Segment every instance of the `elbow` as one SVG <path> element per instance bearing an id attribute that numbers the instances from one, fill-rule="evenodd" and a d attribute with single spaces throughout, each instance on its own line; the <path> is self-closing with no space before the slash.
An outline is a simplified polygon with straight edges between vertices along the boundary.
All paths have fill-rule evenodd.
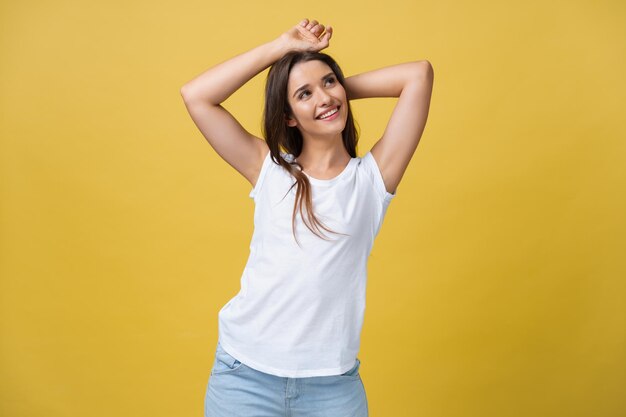
<path id="1" fill-rule="evenodd" d="M 220 102 L 215 102 L 213 99 L 202 92 L 197 88 L 187 84 L 180 88 L 180 93 L 185 103 L 198 103 L 211 104 L 216 106 L 220 104 Z"/>
<path id="2" fill-rule="evenodd" d="M 432 64 L 429 62 L 431 61 L 424 60 L 427 71 L 430 77 L 433 77 L 434 75 L 434 70 Z"/>
<path id="3" fill-rule="evenodd" d="M 183 85 L 180 89 L 180 93 L 184 100 L 185 99 L 189 96 L 189 89 L 187 85 Z"/>
<path id="4" fill-rule="evenodd" d="M 187 103 L 193 101 L 198 101 L 198 96 L 189 88 L 190 87 L 185 85 L 180 89 L 180 93 L 183 99 L 183 101 Z"/>
<path id="5" fill-rule="evenodd" d="M 427 60 L 423 60 L 419 61 L 416 61 L 417 72 L 418 80 L 432 82 L 434 77 L 434 70 L 432 64 Z"/>
<path id="6" fill-rule="evenodd" d="M 427 60 L 418 60 L 420 61 L 415 61 L 416 66 L 423 70 L 429 68 L 431 71 L 432 69 L 432 64 Z"/>

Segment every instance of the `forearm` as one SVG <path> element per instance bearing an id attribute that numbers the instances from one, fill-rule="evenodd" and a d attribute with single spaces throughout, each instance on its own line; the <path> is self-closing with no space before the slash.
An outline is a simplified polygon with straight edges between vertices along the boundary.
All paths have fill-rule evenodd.
<path id="1" fill-rule="evenodd" d="M 181 93 L 186 100 L 197 100 L 217 105 L 221 103 L 251 79 L 283 56 L 288 51 L 279 38 L 278 38 L 236 56 L 211 68 L 185 84 L 181 89 Z"/>
<path id="2" fill-rule="evenodd" d="M 370 71 L 351 76 L 345 79 L 345 85 L 347 96 L 349 100 L 377 97 L 399 97 L 402 91 L 409 83 L 414 82 L 427 73 L 430 66 L 429 61 L 424 60 L 398 64 Z"/>

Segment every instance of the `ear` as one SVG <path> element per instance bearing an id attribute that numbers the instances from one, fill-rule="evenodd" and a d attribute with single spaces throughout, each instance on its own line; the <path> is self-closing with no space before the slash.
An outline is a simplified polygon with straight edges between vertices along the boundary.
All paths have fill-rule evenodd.
<path id="1" fill-rule="evenodd" d="M 290 118 L 287 116 L 286 115 L 285 120 L 286 122 L 289 127 L 293 127 L 297 126 L 297 121 L 294 119 Z"/>

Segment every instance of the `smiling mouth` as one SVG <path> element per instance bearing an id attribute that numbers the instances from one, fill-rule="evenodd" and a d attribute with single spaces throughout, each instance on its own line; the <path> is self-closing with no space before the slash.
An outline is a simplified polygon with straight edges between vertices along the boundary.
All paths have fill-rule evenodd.
<path id="1" fill-rule="evenodd" d="M 330 118 L 331 118 L 337 114 L 338 113 L 341 106 L 339 104 L 334 110 L 333 108 L 334 113 L 330 114 L 330 115 L 323 118 L 320 116 L 319 115 L 316 119 L 320 120 L 324 120 Z M 326 112 L 323 114 L 327 113 L 329 112 Z"/>

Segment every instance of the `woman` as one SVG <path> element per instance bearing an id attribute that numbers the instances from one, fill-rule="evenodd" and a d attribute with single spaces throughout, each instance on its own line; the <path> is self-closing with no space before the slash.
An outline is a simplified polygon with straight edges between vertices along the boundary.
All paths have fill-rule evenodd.
<path id="1" fill-rule="evenodd" d="M 218 154 L 249 181 L 253 187 L 249 195 L 255 201 L 254 228 L 249 258 L 241 278 L 241 290 L 219 311 L 216 355 L 205 398 L 205 417 L 256 416 L 368 416 L 368 406 L 357 359 L 365 306 L 366 262 L 388 206 L 418 144 L 426 123 L 433 82 L 433 69 L 427 60 L 399 64 L 346 78 L 332 57 L 319 52 L 328 46 L 334 30 L 313 20 L 304 19 L 279 37 L 209 69 L 180 89 L 186 106 L 195 124 Z M 247 132 L 220 103 L 269 65 L 264 112 L 264 140 Z M 370 97 L 399 97 L 384 134 L 362 158 L 356 154 L 358 135 L 348 100 Z"/>

